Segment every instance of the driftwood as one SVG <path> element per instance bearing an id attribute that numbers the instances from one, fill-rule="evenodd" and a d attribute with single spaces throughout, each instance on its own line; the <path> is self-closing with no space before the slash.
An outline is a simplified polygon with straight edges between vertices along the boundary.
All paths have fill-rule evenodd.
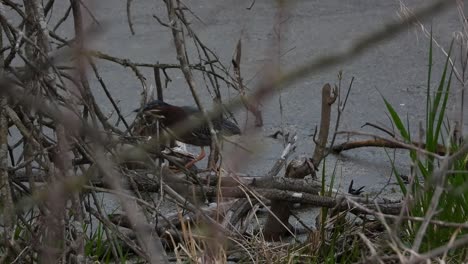
<path id="1" fill-rule="evenodd" d="M 337 154 L 343 151 L 355 149 L 357 148 L 368 147 L 392 148 L 397 149 L 397 148 L 411 150 L 412 148 L 405 143 L 383 138 L 375 138 L 373 139 L 364 140 L 350 141 L 346 142 L 336 145 L 331 148 L 331 151 Z M 441 155 L 441 156 L 445 155 L 447 151 L 445 147 L 441 145 L 437 146 L 436 154 Z M 426 147 L 425 143 L 415 142 L 411 142 L 411 146 L 415 148 L 420 148 L 425 149 Z"/>
<path id="2" fill-rule="evenodd" d="M 163 176 L 164 182 L 180 192 L 186 198 L 194 195 L 200 197 L 204 194 L 208 197 L 241 198 L 249 197 L 255 199 L 257 198 L 274 201 L 284 201 L 290 203 L 301 203 L 330 208 L 335 207 L 343 197 L 347 197 L 364 205 L 374 204 L 374 202 L 370 202 L 365 199 L 337 193 L 333 197 L 323 196 L 318 194 L 322 187 L 320 182 L 313 180 L 271 177 L 266 176 L 248 177 L 236 177 L 237 185 L 234 185 L 234 181 L 231 175 L 222 176 L 220 187 L 215 184 L 207 186 L 197 186 L 181 173 L 176 174 L 171 171 L 166 169 Z M 135 186 L 139 192 L 143 192 L 156 193 L 160 191 L 161 187 L 157 177 L 153 179 L 141 173 L 132 173 L 126 175 L 127 179 L 122 179 L 122 185 L 131 181 L 136 185 L 127 185 L 131 189 Z M 10 176 L 13 182 L 29 182 L 31 178 L 20 171 Z M 88 182 L 96 187 L 107 187 L 105 182 L 99 177 L 95 177 Z M 37 173 L 31 180 L 39 183 L 47 181 L 48 175 Z M 202 173 L 197 176 L 200 177 L 200 183 L 207 175 Z M 389 214 L 398 213 L 389 208 L 389 211 L 382 211 Z M 383 207 L 389 202 L 381 201 L 379 205 Z"/>
<path id="3" fill-rule="evenodd" d="M 321 121 L 319 133 L 319 139 L 312 159 L 307 158 L 299 160 L 293 160 L 287 167 L 285 175 L 286 178 L 303 178 L 310 174 L 315 178 L 315 168 L 319 165 L 321 160 L 324 158 L 330 125 L 331 115 L 331 105 L 335 102 L 337 95 L 333 93 L 331 86 L 326 83 L 322 89 L 322 106 Z M 290 215 L 289 203 L 283 201 L 283 200 L 279 200 L 272 203 L 271 209 L 271 213 L 267 220 L 264 233 L 266 238 L 272 240 L 279 240 L 287 231 L 288 220 Z"/>
<path id="4" fill-rule="evenodd" d="M 226 227 L 233 223 L 237 224 L 230 227 L 242 235 L 245 231 L 246 225 L 239 227 L 240 219 L 253 209 L 259 207 L 254 205 L 258 202 L 265 205 L 280 201 L 288 204 L 293 203 L 307 204 L 316 207 L 334 208 L 335 211 L 348 211 L 367 214 L 377 210 L 383 213 L 396 215 L 400 213 L 401 203 L 391 203 L 384 201 L 379 201 L 375 203 L 364 198 L 336 194 L 332 197 L 328 197 L 317 195 L 321 188 L 321 183 L 314 180 L 272 177 L 267 175 L 254 177 L 225 174 L 221 175 L 221 183 L 218 187 L 216 181 L 202 182 L 210 186 L 195 185 L 184 173 L 174 173 L 168 169 L 162 169 L 163 176 L 150 178 L 144 173 L 127 173 L 121 184 L 131 189 L 136 187 L 138 192 L 159 192 L 161 188 L 160 183 L 157 179 L 162 178 L 165 183 L 189 200 L 193 197 L 222 197 L 230 200 L 213 207 L 202 209 L 203 214 L 209 217 L 218 219 Z M 173 242 L 177 243 L 184 240 L 179 230 L 181 221 L 194 223 L 204 219 L 200 214 L 192 211 L 188 211 L 183 215 L 178 212 L 159 217 L 153 223 L 162 243 L 167 247 L 173 247 Z M 111 222 L 116 225 L 128 228 L 133 227 L 125 214 L 110 216 L 110 222 L 101 218 L 108 226 Z M 130 249 L 138 254 L 142 254 L 141 249 L 135 242 L 130 242 L 136 237 L 131 231 L 131 235 L 119 234 L 119 238 L 123 240 Z M 14 182 L 25 182 L 31 180 L 28 176 L 18 171 L 9 175 Z M 108 187 L 100 178 L 99 172 L 89 180 L 94 187 Z M 47 175 L 36 174 L 32 180 L 39 182 L 46 180 Z M 201 183 L 210 172 L 197 174 Z M 361 205 L 357 207 L 346 201 L 351 200 Z M 98 215 L 93 209 L 87 208 L 94 215 Z"/>
<path id="5" fill-rule="evenodd" d="M 222 173 L 219 184 L 215 177 L 208 177 L 211 172 L 192 173 L 190 177 L 183 173 L 175 173 L 168 169 L 164 169 L 158 177 L 148 177 L 144 170 L 140 173 L 127 173 L 125 178 L 120 179 L 122 185 L 137 192 L 158 192 L 162 189 L 160 179 L 184 198 L 189 201 L 195 203 L 201 202 L 206 198 L 214 197 L 233 198 L 241 199 L 230 208 L 222 225 L 226 228 L 236 226 L 240 219 L 260 201 L 264 204 L 271 203 L 271 214 L 268 219 L 265 231 L 268 238 L 277 239 L 287 232 L 287 224 L 290 213 L 289 204 L 296 203 L 308 204 L 317 207 L 337 208 L 341 210 L 350 210 L 349 206 L 341 204 L 343 196 L 327 197 L 317 195 L 322 187 L 320 182 L 302 179 L 309 174 L 315 175 L 315 167 L 320 161 L 324 155 L 330 117 L 330 109 L 335 97 L 331 93 L 330 85 L 325 85 L 323 91 L 323 98 L 322 121 L 317 148 L 313 158 L 302 158 L 291 161 L 286 168 L 285 177 L 275 177 L 284 165 L 292 151 L 297 137 L 292 134 L 288 139 L 288 143 L 280 157 L 268 174 L 268 175 L 256 177 Z M 15 182 L 25 182 L 30 181 L 39 182 L 45 180 L 46 175 L 37 175 L 33 177 L 22 175 L 22 171 L 16 171 L 11 178 Z M 400 204 L 389 206 L 383 203 L 380 209 L 388 214 L 399 213 Z M 88 180 L 97 187 L 107 187 L 107 185 L 97 173 Z M 361 201 L 369 209 L 374 209 L 374 205 L 364 200 Z"/>
<path id="6" fill-rule="evenodd" d="M 183 238 L 179 231 L 182 222 L 196 222 L 199 218 L 195 213 L 188 211 L 182 211 L 184 212 L 179 211 L 155 218 L 155 229 L 162 238 L 168 241 L 172 240 L 167 236 L 169 235 L 177 242 Z M 221 212 L 227 211 L 233 206 L 234 201 L 230 201 L 214 206 L 204 207 L 200 209 L 208 216 L 214 218 Z M 131 225 L 127 217 L 124 213 L 115 213 L 109 215 L 109 220 L 115 224 L 122 227 L 127 228 L 131 228 Z"/>

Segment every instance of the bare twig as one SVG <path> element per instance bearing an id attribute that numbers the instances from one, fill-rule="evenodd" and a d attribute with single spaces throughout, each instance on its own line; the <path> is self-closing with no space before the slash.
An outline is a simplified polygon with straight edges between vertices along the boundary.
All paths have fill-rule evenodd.
<path id="1" fill-rule="evenodd" d="M 134 0 L 127 0 L 126 6 L 127 20 L 130 30 L 132 35 L 135 35 L 135 32 L 133 26 L 131 15 L 131 2 Z"/>

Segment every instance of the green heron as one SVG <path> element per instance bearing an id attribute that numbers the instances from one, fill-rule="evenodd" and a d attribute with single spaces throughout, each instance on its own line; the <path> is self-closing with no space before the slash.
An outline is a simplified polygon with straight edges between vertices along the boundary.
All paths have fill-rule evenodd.
<path id="1" fill-rule="evenodd" d="M 153 115 L 159 119 L 160 123 L 164 129 L 171 129 L 177 124 L 182 124 L 181 122 L 188 122 L 202 118 L 204 119 L 200 112 L 197 108 L 186 106 L 177 106 L 166 103 L 160 100 L 153 100 L 145 105 L 142 112 L 147 116 Z M 188 168 L 205 157 L 204 146 L 211 146 L 212 138 L 208 123 L 204 120 L 201 124 L 192 129 L 181 134 L 177 132 L 175 136 L 177 140 L 190 145 L 199 146 L 201 149 L 201 153 L 192 161 L 186 164 L 185 167 Z M 222 117 L 211 119 L 211 121 L 216 133 L 221 136 L 231 136 L 241 134 L 239 127 L 234 123 Z"/>

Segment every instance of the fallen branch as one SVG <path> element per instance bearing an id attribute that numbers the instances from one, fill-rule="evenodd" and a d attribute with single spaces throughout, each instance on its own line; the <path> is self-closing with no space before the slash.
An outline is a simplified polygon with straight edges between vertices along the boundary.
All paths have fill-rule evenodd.
<path id="1" fill-rule="evenodd" d="M 343 151 L 350 150 L 358 148 L 367 147 L 375 147 L 388 148 L 414 150 L 407 144 L 394 141 L 383 138 L 375 138 L 373 139 L 357 141 L 353 141 L 345 142 L 341 144 L 333 146 L 330 150 L 337 155 Z M 437 154 L 442 156 L 446 154 L 446 148 L 441 145 L 437 145 Z M 425 149 L 425 143 L 422 143 L 413 141 L 412 144 L 415 148 L 421 148 Z"/>

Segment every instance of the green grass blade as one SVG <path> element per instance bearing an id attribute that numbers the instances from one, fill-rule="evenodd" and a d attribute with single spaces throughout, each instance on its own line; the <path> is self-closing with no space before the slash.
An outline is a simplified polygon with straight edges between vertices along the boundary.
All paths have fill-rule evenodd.
<path id="1" fill-rule="evenodd" d="M 432 110 L 431 89 L 431 79 L 433 59 L 432 27 L 431 25 L 431 31 L 429 41 L 430 41 L 429 50 L 429 58 L 428 71 L 428 75 L 426 91 L 426 142 L 433 142 L 433 137 L 432 139 L 433 133 L 433 125 L 431 122 Z M 426 143 L 426 147 L 427 148 L 428 147 Z"/>
<path id="2" fill-rule="evenodd" d="M 397 113 L 388 101 L 384 98 L 383 99 L 388 110 L 395 125 L 399 131 L 401 135 L 405 140 L 410 141 L 410 137 L 408 132 L 404 126 L 402 121 L 401 120 L 401 119 Z"/>
<path id="3" fill-rule="evenodd" d="M 449 86 L 447 85 L 446 89 L 444 89 L 446 80 L 447 71 L 449 67 L 450 55 L 452 50 L 453 44 L 453 39 L 445 62 L 443 71 L 441 79 L 437 88 L 434 101 L 432 106 L 432 110 L 430 114 L 430 127 L 433 132 L 434 124 L 436 121 L 436 117 L 438 113 L 441 114 L 445 112 L 444 105 L 446 105 L 446 100 L 448 96 L 448 92 Z M 439 119 L 437 122 L 437 127 L 439 127 L 432 136 L 432 142 L 427 142 L 429 147 L 431 147 L 430 151 L 435 151 L 438 142 L 438 138 L 440 129 L 439 123 L 441 123 L 443 119 L 443 115 L 439 115 Z M 442 107 L 439 109 L 441 99 L 444 94 L 444 100 L 445 104 L 443 103 Z M 450 74 L 451 77 L 453 69 Z M 449 81 L 450 84 L 450 78 Z"/>
<path id="4" fill-rule="evenodd" d="M 441 97 L 443 92 L 444 95 L 443 100 L 440 112 L 439 112 L 437 124 L 435 134 L 438 139 L 438 135 L 439 136 L 441 128 L 445 114 L 446 108 L 447 103 L 450 89 L 453 72 L 453 66 L 451 66 L 451 70 L 449 75 L 447 84 L 445 89 L 443 89 L 439 88 L 440 92 L 438 90 L 438 95 L 439 93 Z M 450 48 L 448 53 L 447 58 L 445 65 L 444 72 L 445 73 L 447 69 L 454 41 L 452 40 Z M 443 87 L 444 83 L 441 83 L 441 85 L 438 85 Z M 437 146 L 437 141 L 436 144 Z"/>

